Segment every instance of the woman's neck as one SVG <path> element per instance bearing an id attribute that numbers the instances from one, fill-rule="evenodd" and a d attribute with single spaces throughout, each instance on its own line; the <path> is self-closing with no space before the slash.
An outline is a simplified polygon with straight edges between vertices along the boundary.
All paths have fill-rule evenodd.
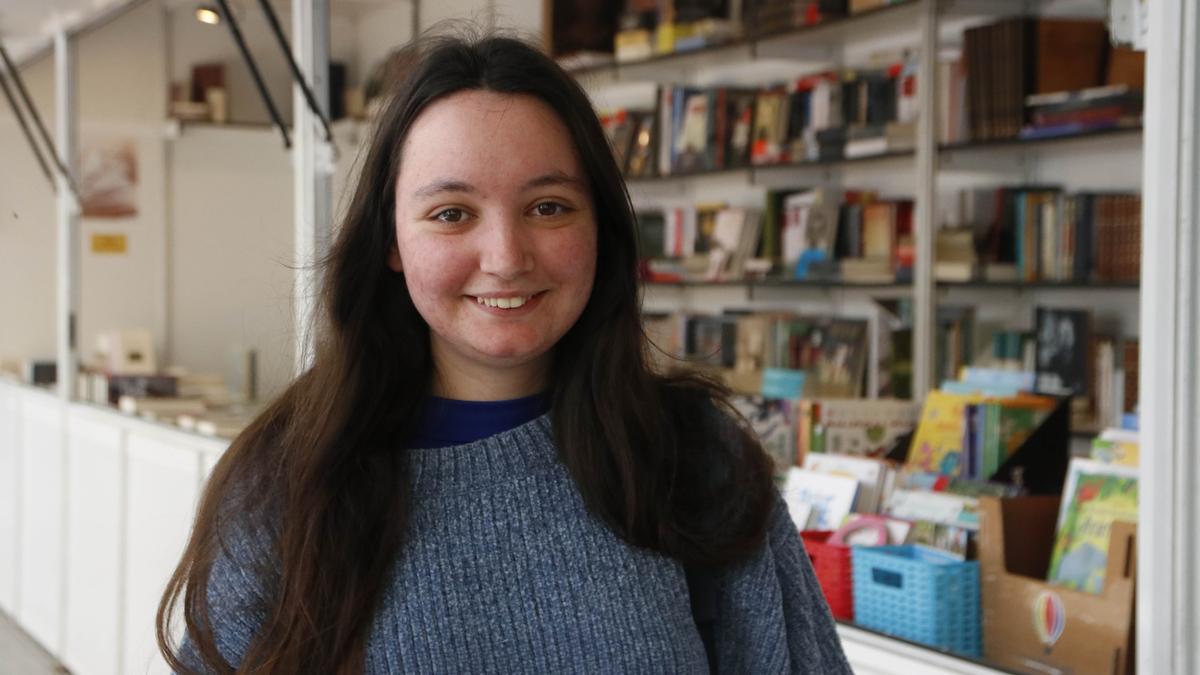
<path id="1" fill-rule="evenodd" d="M 545 369 L 524 367 L 508 369 L 489 369 L 485 371 L 468 371 L 440 366 L 435 368 L 432 384 L 431 394 L 442 398 L 469 401 L 496 401 L 517 399 L 535 395 L 545 391 L 547 379 Z"/>

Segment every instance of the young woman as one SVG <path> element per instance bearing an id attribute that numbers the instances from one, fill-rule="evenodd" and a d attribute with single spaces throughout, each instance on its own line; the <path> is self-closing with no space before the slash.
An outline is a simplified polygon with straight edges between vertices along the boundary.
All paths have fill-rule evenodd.
<path id="1" fill-rule="evenodd" d="M 772 484 L 770 462 L 715 387 L 698 378 L 652 372 L 640 320 L 634 214 L 605 136 L 583 90 L 549 58 L 521 41 L 495 37 L 428 41 L 412 49 L 412 68 L 382 109 L 349 212 L 325 265 L 322 322 L 314 363 L 232 444 L 209 480 L 187 548 L 157 615 L 160 647 L 171 666 L 180 672 L 320 673 L 630 672 L 849 673 L 831 618 L 791 520 Z M 171 618 L 181 601 L 186 639 L 176 648 Z"/>

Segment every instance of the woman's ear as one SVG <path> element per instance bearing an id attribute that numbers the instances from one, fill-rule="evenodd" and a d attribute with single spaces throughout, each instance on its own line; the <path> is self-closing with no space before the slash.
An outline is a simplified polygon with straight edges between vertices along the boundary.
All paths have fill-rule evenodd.
<path id="1" fill-rule="evenodd" d="M 398 250 L 398 246 L 393 245 L 390 250 L 388 258 L 388 267 L 397 273 L 402 273 L 403 271 L 402 261 Z"/>

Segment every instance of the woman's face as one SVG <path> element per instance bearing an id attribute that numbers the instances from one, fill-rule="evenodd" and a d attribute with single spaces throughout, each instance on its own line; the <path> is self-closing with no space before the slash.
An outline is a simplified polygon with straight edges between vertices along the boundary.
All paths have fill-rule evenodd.
<path id="1" fill-rule="evenodd" d="M 534 393 L 544 386 L 552 348 L 577 320 L 589 299 L 595 272 L 597 239 L 596 224 L 588 182 L 568 130 L 552 109 L 534 97 L 465 90 L 433 103 L 418 116 L 403 147 L 396 189 L 396 250 L 391 253 L 389 267 L 404 274 L 414 305 L 431 328 L 431 345 L 437 374 L 435 393 L 460 398 L 512 397 Z"/>

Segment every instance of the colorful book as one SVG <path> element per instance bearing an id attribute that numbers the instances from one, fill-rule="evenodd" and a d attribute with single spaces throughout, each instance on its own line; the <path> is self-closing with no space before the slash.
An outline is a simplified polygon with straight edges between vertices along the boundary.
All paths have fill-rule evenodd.
<path id="1" fill-rule="evenodd" d="M 1051 583 L 1068 588 L 1098 594 L 1103 591 L 1112 523 L 1120 521 L 1136 523 L 1138 516 L 1138 485 L 1137 472 L 1131 468 L 1073 458 L 1067 480 L 1048 577 Z"/>
<path id="2" fill-rule="evenodd" d="M 848 477 L 827 475 L 794 467 L 788 471 L 782 491 L 783 497 L 794 520 L 798 521 L 800 516 L 805 512 L 804 505 L 811 506 L 813 511 L 809 525 L 812 529 L 823 530 L 836 530 L 851 512 L 858 488 L 858 481 Z"/>
<path id="3" fill-rule="evenodd" d="M 934 390 L 927 396 L 923 409 L 920 423 L 913 438 L 906 466 L 920 471 L 940 473 L 958 478 L 964 471 L 965 465 L 964 451 L 964 432 L 966 428 L 966 405 L 983 401 L 982 396 L 955 394 Z"/>

